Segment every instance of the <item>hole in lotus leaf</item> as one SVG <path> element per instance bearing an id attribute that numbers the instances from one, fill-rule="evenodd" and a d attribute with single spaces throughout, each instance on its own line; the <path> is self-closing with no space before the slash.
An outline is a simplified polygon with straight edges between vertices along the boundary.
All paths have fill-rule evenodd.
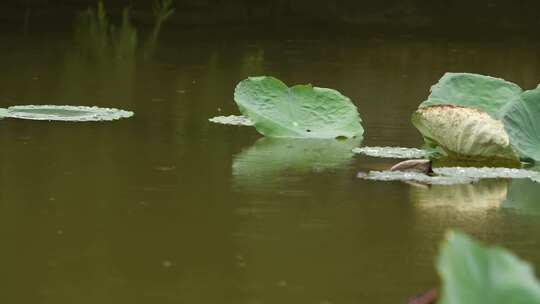
<path id="1" fill-rule="evenodd" d="M 46 105 L 26 105 L 24 106 L 13 106 L 8 108 L 5 117 L 22 119 L 35 120 L 62 121 L 82 122 L 93 121 L 110 121 L 133 116 L 134 112 L 111 108 L 90 107 L 84 106 L 68 106 Z"/>
<path id="2" fill-rule="evenodd" d="M 244 116 L 238 115 L 230 115 L 228 116 L 220 116 L 214 117 L 209 119 L 209 121 L 214 123 L 227 125 L 246 126 L 253 126 L 254 124 L 250 119 Z"/>
<path id="3" fill-rule="evenodd" d="M 406 159 L 416 159 L 425 158 L 428 156 L 428 152 L 424 150 L 420 149 L 413 148 L 393 147 L 376 147 L 361 147 L 353 149 L 353 153 L 361 154 L 373 157 L 387 158 Z"/>

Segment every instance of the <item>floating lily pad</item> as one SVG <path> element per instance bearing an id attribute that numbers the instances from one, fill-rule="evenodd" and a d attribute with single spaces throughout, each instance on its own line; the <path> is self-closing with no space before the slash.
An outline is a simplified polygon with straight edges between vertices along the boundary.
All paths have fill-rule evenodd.
<path id="1" fill-rule="evenodd" d="M 404 159 L 418 159 L 425 158 L 430 154 L 426 151 L 421 149 L 414 148 L 394 147 L 381 147 L 375 146 L 373 147 L 362 147 L 354 148 L 353 151 L 354 153 L 361 154 L 373 157 L 387 158 Z"/>
<path id="2" fill-rule="evenodd" d="M 333 89 L 314 87 L 310 85 L 297 85 L 290 88 L 278 79 L 271 77 L 264 76 L 260 77 L 251 77 L 240 82 L 235 89 L 234 98 L 241 112 L 253 122 L 257 131 L 268 137 L 287 138 L 335 138 L 344 137 L 349 138 L 362 136 L 364 130 L 360 124 L 361 120 L 356 107 L 348 97 Z"/>
<path id="3" fill-rule="evenodd" d="M 519 86 L 511 82 L 498 78 L 483 75 L 467 73 L 446 73 L 439 81 L 438 83 L 431 87 L 431 93 L 427 100 L 422 103 L 420 107 L 427 107 L 437 105 L 453 105 L 477 109 L 486 112 L 494 118 L 499 119 L 506 104 L 518 98 L 522 91 Z"/>
<path id="4" fill-rule="evenodd" d="M 499 161 L 503 160 L 511 164 L 519 164 L 519 158 L 510 145 L 510 140 L 502 122 L 491 117 L 485 112 L 475 109 L 456 106 L 444 105 L 419 108 L 413 116 L 412 122 L 424 137 L 427 142 L 434 143 L 442 148 L 447 153 L 449 158 L 459 160 L 472 160 L 482 162 Z"/>
<path id="5" fill-rule="evenodd" d="M 438 168 L 433 169 L 436 174 L 447 176 L 459 176 L 472 178 L 489 179 L 501 178 L 524 179 L 533 179 L 538 177 L 539 173 L 535 171 L 522 169 L 504 168 L 495 168 L 485 167 L 481 168 L 469 167 L 442 167 Z"/>
<path id="6" fill-rule="evenodd" d="M 464 184 L 473 183 L 479 180 L 478 178 L 472 178 L 464 176 L 431 176 L 421 173 L 413 172 L 391 171 L 371 171 L 367 173 L 362 172 L 358 173 L 357 177 L 363 179 L 377 181 L 402 181 L 415 182 L 423 184 L 442 185 L 447 185 Z"/>
<path id="7" fill-rule="evenodd" d="M 436 303 L 445 304 L 471 304 L 479 303 L 502 304 L 512 303 L 519 304 L 540 303 L 540 284 L 535 277 L 533 267 L 529 264 L 521 260 L 505 249 L 493 247 L 485 247 L 477 243 L 469 237 L 459 232 L 454 232 L 447 235 L 447 240 L 443 245 L 437 261 L 437 268 L 442 280 L 442 292 L 441 299 Z"/>
<path id="8" fill-rule="evenodd" d="M 227 125 L 244 126 L 253 126 L 254 124 L 250 119 L 244 116 L 240 115 L 230 115 L 228 116 L 220 116 L 214 117 L 209 119 L 209 121 L 214 123 Z"/>
<path id="9" fill-rule="evenodd" d="M 482 168 L 466 167 L 441 167 L 432 169 L 436 175 L 432 176 L 421 173 L 415 172 L 389 171 L 371 171 L 367 173 L 360 172 L 357 176 L 362 179 L 384 181 L 409 181 L 428 184 L 448 185 L 455 184 L 461 184 L 475 182 L 481 179 L 493 179 L 504 178 L 529 179 L 533 180 L 538 178 L 539 173 L 531 170 L 503 168 L 490 168 L 486 167 Z"/>
<path id="10" fill-rule="evenodd" d="M 13 106 L 6 109 L 5 114 L 5 118 L 13 118 L 33 120 L 64 121 L 80 122 L 95 121 L 108 121 L 131 117 L 135 113 L 128 111 L 111 108 L 90 107 L 84 106 L 68 106 L 46 105 L 25 105 L 23 106 Z"/>

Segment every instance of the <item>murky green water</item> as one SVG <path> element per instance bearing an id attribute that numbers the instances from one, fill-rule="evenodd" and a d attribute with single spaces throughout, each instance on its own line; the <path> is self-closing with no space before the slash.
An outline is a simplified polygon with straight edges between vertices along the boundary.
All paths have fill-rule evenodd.
<path id="1" fill-rule="evenodd" d="M 419 187 L 397 182 L 372 182 L 354 178 L 358 170 L 386 168 L 394 162 L 347 154 L 292 142 L 286 150 L 282 143 L 261 138 L 252 128 L 220 126 L 207 121 L 212 116 L 238 113 L 231 97 L 236 83 L 248 75 L 269 74 L 291 83 L 309 83 L 338 89 L 356 102 L 364 120 L 366 145 L 419 146 L 421 137 L 409 122 L 410 115 L 431 87 L 445 71 L 468 71 L 498 76 L 532 88 L 540 79 L 540 44 L 530 44 L 527 39 L 493 40 L 442 39 L 426 37 L 374 35 L 342 35 L 311 30 L 296 30 L 278 33 L 262 30 L 245 31 L 221 28 L 165 32 L 153 59 L 141 60 L 130 57 L 91 59 L 73 49 L 72 30 L 68 27 L 53 30 L 35 30 L 25 37 L 13 32 L 0 32 L 0 105 L 45 104 L 98 105 L 136 111 L 134 118 L 108 123 L 52 123 L 4 119 L 0 123 L 0 270 L 0 297 L 2 303 L 249 303 L 403 303 L 409 296 L 439 285 L 433 265 L 439 242 L 448 228 L 459 228 L 484 241 L 505 246 L 540 267 L 540 186 L 528 181 L 487 180 L 475 185 Z"/>

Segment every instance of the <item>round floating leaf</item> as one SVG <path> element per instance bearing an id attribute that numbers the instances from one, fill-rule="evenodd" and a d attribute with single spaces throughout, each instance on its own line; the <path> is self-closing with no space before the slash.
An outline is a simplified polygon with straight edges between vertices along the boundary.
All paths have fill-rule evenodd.
<path id="1" fill-rule="evenodd" d="M 468 184 L 473 183 L 478 181 L 479 179 L 460 176 L 431 176 L 423 173 L 415 172 L 393 171 L 371 171 L 367 173 L 361 172 L 360 171 L 357 175 L 358 178 L 369 180 L 378 181 L 395 181 L 414 182 L 422 184 L 437 185 L 445 185 Z"/>
<path id="2" fill-rule="evenodd" d="M 91 121 L 108 121 L 131 117 L 135 114 L 133 112 L 110 108 L 91 107 L 83 106 L 68 106 L 46 105 L 26 105 L 22 106 L 13 106 L 8 108 L 5 117 L 22 119 L 35 120 L 62 121 L 82 122 Z"/>
<path id="3" fill-rule="evenodd" d="M 436 174 L 447 176 L 457 176 L 473 178 L 486 179 L 500 179 L 504 178 L 513 179 L 530 179 L 532 180 L 540 174 L 538 172 L 531 170 L 510 168 L 498 167 L 483 167 L 479 168 L 475 167 L 440 167 L 433 169 Z"/>
<path id="4" fill-rule="evenodd" d="M 373 157 L 385 158 L 408 159 L 416 159 L 425 158 L 429 156 L 429 152 L 425 150 L 413 148 L 395 147 L 379 147 L 375 146 L 373 147 L 362 147 L 354 148 L 353 152 L 357 154 L 361 154 Z"/>
<path id="5" fill-rule="evenodd" d="M 238 115 L 231 115 L 227 116 L 217 116 L 209 119 L 209 121 L 214 123 L 227 125 L 244 126 L 253 126 L 254 124 L 250 119 L 244 116 Z"/>
<path id="6" fill-rule="evenodd" d="M 540 285 L 535 277 L 532 267 L 527 263 L 521 260 L 507 250 L 499 248 L 487 248 L 475 243 L 470 237 L 458 232 L 452 232 L 443 246 L 437 261 L 437 268 L 443 282 L 442 297 L 438 303 L 443 304 L 475 304 L 479 303 L 502 304 L 519 304 L 540 303 Z"/>
<path id="7" fill-rule="evenodd" d="M 514 101 L 506 110 L 503 120 L 511 141 L 513 148 L 524 158 L 534 159 L 536 161 L 540 161 L 540 86 L 533 90 L 527 91 L 522 94 L 520 99 Z"/>
<path id="8" fill-rule="evenodd" d="M 439 81 L 438 83 L 431 87 L 431 93 L 427 100 L 422 103 L 419 107 L 426 107 L 436 105 L 454 105 L 473 108 L 481 110 L 487 113 L 497 119 L 501 117 L 501 111 L 507 103 L 519 98 L 522 90 L 518 85 L 499 78 L 475 74 L 465 73 L 446 73 Z"/>
<path id="9" fill-rule="evenodd" d="M 482 161 L 486 162 L 502 160 L 509 163 L 509 165 L 519 163 L 519 159 L 516 153 L 512 149 L 508 135 L 505 130 L 503 123 L 490 117 L 487 113 L 476 109 L 446 105 L 441 105 L 421 108 L 414 113 L 412 121 L 415 126 L 428 142 L 434 143 L 444 149 L 450 159 Z"/>
<path id="10" fill-rule="evenodd" d="M 294 138 L 332 138 L 345 137 L 349 138 L 363 135 L 364 130 L 360 124 L 361 120 L 356 107 L 349 98 L 332 89 L 314 87 L 310 85 L 297 85 L 290 88 L 278 79 L 271 77 L 263 76 L 261 77 L 251 77 L 240 82 L 235 89 L 235 100 L 243 114 L 253 121 L 257 130 L 262 134 L 269 137 Z"/>

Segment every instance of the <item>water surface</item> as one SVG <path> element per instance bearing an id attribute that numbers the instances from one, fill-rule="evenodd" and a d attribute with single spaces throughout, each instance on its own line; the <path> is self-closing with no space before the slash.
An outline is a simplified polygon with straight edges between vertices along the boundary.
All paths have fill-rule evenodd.
<path id="1" fill-rule="evenodd" d="M 489 180 L 473 185 L 423 187 L 397 182 L 373 182 L 355 178 L 357 170 L 386 169 L 394 162 L 355 155 L 329 145 L 320 147 L 301 143 L 283 143 L 262 139 L 252 128 L 222 126 L 208 122 L 209 117 L 238 113 L 232 99 L 235 83 L 250 75 L 273 75 L 290 84 L 310 82 L 318 86 L 336 88 L 356 102 L 366 127 L 364 145 L 419 147 L 422 138 L 409 122 L 411 113 L 428 94 L 428 89 L 445 72 L 474 72 L 502 77 L 528 88 L 539 82 L 540 45 L 519 37 L 506 40 L 454 38 L 442 40 L 439 35 L 335 34 L 331 30 L 303 29 L 279 31 L 261 29 L 245 30 L 231 28 L 171 29 L 165 32 L 153 57 L 99 58 L 74 47 L 72 29 L 68 24 L 59 30 L 35 29 L 25 36 L 13 31 L 0 32 L 0 107 L 29 104 L 95 105 L 135 111 L 134 118 L 102 123 L 56 123 L 3 119 L 0 123 L 0 234 L 3 244 L 0 254 L 0 297 L 4 303 L 247 303 L 401 303 L 414 294 L 439 285 L 433 262 L 446 229 L 459 228 L 488 243 L 503 245 L 538 266 L 540 262 L 540 211 L 538 185 L 529 181 Z"/>

